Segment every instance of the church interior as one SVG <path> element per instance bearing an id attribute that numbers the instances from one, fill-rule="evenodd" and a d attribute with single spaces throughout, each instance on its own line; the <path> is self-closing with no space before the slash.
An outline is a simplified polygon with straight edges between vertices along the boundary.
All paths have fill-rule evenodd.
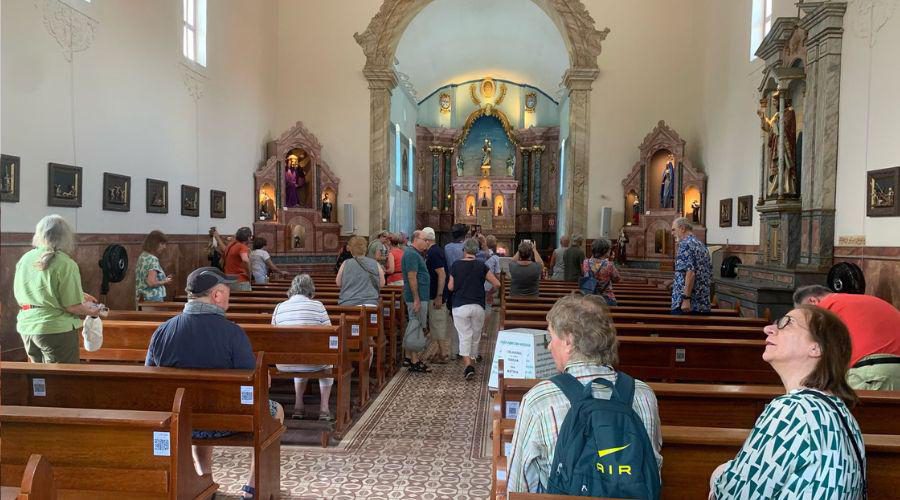
<path id="1" fill-rule="evenodd" d="M 662 498 L 706 498 L 714 467 L 736 454 L 766 403 L 785 392 L 775 371 L 761 358 L 766 326 L 793 310 L 795 289 L 820 284 L 835 292 L 871 296 L 900 308 L 900 57 L 900 0 L 492 0 L 4 0 L 0 9 L 0 195 L 0 358 L 2 498 L 44 498 L 40 483 L 67 498 L 241 498 L 253 475 L 257 498 L 342 499 L 505 499 L 516 410 L 540 375 L 504 374 L 496 356 L 504 331 L 523 327 L 547 332 L 550 306 L 580 285 L 544 277 L 534 302 L 509 297 L 510 274 L 504 267 L 493 329 L 481 339 L 474 381 L 462 379 L 462 361 L 431 365 L 431 374 L 403 367 L 405 331 L 416 318 L 401 287 L 382 286 L 376 309 L 344 305 L 336 260 L 354 236 L 374 243 L 384 230 L 415 242 L 419 230 L 430 228 L 439 247 L 455 242 L 458 224 L 496 239 L 496 254 L 511 258 L 528 241 L 547 265 L 563 237 L 580 239 L 584 258 L 597 240 L 609 240 L 610 257 L 622 275 L 613 312 L 622 368 L 654 389 L 662 423 Z M 283 274 L 247 292 L 232 292 L 226 317 L 247 331 L 257 369 L 200 376 L 139 374 L 155 327 L 183 310 L 191 271 L 207 265 L 218 234 L 232 235 L 247 226 Z M 81 350 L 81 365 L 34 363 L 18 321 L 24 310 L 15 276 L 36 239 L 35 226 L 50 213 L 62 216 L 75 233 L 72 252 L 84 291 L 109 308 L 99 351 Z M 888 499 L 900 480 L 900 434 L 891 417 L 900 412 L 900 391 L 857 391 L 862 402 L 853 412 L 866 442 L 869 496 Z M 667 321 L 680 247 L 672 228 L 686 221 L 710 255 L 711 315 Z M 298 273 L 310 274 L 333 325 L 282 339 L 268 321 Z M 292 418 L 293 385 L 274 360 L 331 365 L 333 421 Z M 135 298 L 136 268 L 147 234 L 155 229 L 168 238 L 157 262 L 170 275 L 159 307 Z M 242 431 L 216 442 L 211 476 L 197 476 L 191 461 L 191 421 Z M 70 452 L 49 442 L 71 440 L 81 432 L 95 441 Z M 269 417 L 260 403 L 271 399 L 286 408 L 283 423 Z M 304 396 L 310 409 L 325 390 L 312 384 Z M 222 401 L 239 384 L 242 404 Z M 72 408 L 99 412 L 87 423 Z M 157 434 L 165 434 L 165 452 L 159 452 Z"/>

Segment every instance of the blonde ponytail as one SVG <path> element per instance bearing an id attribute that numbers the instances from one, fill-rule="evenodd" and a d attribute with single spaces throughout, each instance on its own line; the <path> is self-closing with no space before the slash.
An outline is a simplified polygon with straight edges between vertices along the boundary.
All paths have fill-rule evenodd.
<path id="1" fill-rule="evenodd" d="M 34 263 L 34 267 L 42 271 L 48 268 L 51 262 L 56 255 L 58 250 L 53 249 L 49 249 L 42 253 L 39 259 Z"/>

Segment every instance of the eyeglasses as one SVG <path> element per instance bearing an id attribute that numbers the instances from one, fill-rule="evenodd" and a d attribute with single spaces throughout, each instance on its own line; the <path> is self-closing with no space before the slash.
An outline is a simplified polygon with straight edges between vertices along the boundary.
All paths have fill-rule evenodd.
<path id="1" fill-rule="evenodd" d="M 785 328 L 795 320 L 789 315 L 785 315 L 778 319 L 774 324 L 779 331 Z"/>

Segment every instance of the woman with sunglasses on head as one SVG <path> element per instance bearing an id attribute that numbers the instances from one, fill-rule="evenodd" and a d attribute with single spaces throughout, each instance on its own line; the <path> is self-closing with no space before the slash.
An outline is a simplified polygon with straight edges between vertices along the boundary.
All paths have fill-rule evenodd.
<path id="1" fill-rule="evenodd" d="M 711 499 L 753 498 L 784 499 L 790 498 L 851 499 L 863 498 L 865 489 L 865 449 L 860 428 L 849 410 L 857 401 L 857 396 L 845 380 L 851 349 L 850 338 L 846 327 L 837 316 L 826 310 L 812 306 L 801 305 L 764 329 L 767 337 L 763 359 L 773 367 L 782 380 L 786 393 L 768 404 L 736 457 L 717 468 L 711 478 Z"/>

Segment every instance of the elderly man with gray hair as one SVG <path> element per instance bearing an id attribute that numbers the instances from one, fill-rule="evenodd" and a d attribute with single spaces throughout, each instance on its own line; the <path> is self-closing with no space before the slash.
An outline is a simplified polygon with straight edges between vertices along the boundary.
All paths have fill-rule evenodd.
<path id="1" fill-rule="evenodd" d="M 583 391 L 586 386 L 591 386 L 591 395 L 596 399 L 611 399 L 614 387 L 620 398 L 624 393 L 633 392 L 630 405 L 643 424 L 658 468 L 662 467 L 662 441 L 657 400 L 651 388 L 643 382 L 629 377 L 613 368 L 618 362 L 618 342 L 612 318 L 603 299 L 595 295 L 583 296 L 572 294 L 558 300 L 547 315 L 550 340 L 548 347 L 557 369 L 567 380 L 556 377 L 552 380 L 541 381 L 525 394 L 521 403 L 509 454 L 508 492 L 546 492 L 549 485 L 551 464 L 557 451 L 558 438 L 572 404 L 562 387 L 570 385 Z M 640 447 L 640 441 L 634 440 L 632 448 Z M 618 429 L 610 427 L 610 432 L 614 434 Z"/>
<path id="2" fill-rule="evenodd" d="M 315 294 L 315 286 L 312 278 L 307 274 L 301 274 L 294 277 L 287 293 L 288 300 L 277 305 L 272 316 L 272 325 L 295 326 L 314 326 L 331 324 L 328 314 L 324 306 L 320 301 L 312 300 Z M 319 378 L 320 400 L 319 420 L 333 421 L 329 408 L 330 395 L 334 380 L 333 378 Z M 295 403 L 292 418 L 301 419 L 305 418 L 303 397 L 306 391 L 307 379 L 302 377 L 294 377 L 295 391 Z M 313 372 L 332 369 L 330 365 L 276 365 L 279 370 L 285 372 Z"/>
<path id="3" fill-rule="evenodd" d="M 675 260 L 674 279 L 672 287 L 672 314 L 708 314 L 710 310 L 710 288 L 712 273 L 710 256 L 705 244 L 695 237 L 693 233 L 693 226 L 686 217 L 678 217 L 672 223 L 672 234 L 678 246 Z"/>
<path id="4" fill-rule="evenodd" d="M 401 267 L 403 275 L 403 297 L 407 307 L 408 315 L 407 327 L 403 339 L 403 346 L 410 358 L 409 371 L 413 372 L 426 373 L 432 370 L 418 357 L 427 348 L 428 340 L 423 332 L 427 324 L 430 301 L 430 277 L 423 254 L 429 245 L 422 230 L 416 230 L 412 236 L 411 245 L 405 248 L 401 263 Z"/>

